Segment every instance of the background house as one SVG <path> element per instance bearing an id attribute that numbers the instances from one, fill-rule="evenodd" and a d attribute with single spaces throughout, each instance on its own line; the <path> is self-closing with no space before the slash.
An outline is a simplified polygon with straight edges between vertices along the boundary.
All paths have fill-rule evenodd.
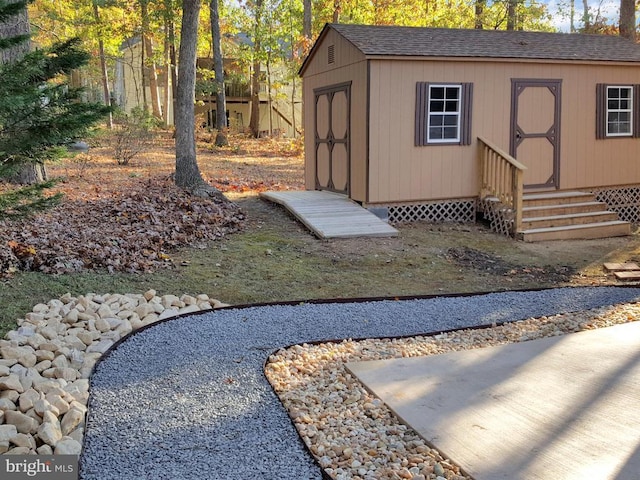
<path id="1" fill-rule="evenodd" d="M 276 92 L 273 88 L 270 97 L 265 79 L 260 86 L 260 127 L 261 135 L 282 135 L 292 138 L 302 134 L 302 101 L 299 93 L 293 97 L 293 85 L 280 83 Z M 123 43 L 121 47 L 121 57 L 117 60 L 114 91 L 115 102 L 127 113 L 135 107 L 150 103 L 151 92 L 148 84 L 143 86 L 142 63 L 142 44 L 138 36 Z M 225 81 L 227 116 L 231 130 L 243 132 L 248 129 L 251 113 L 250 71 L 244 71 L 238 62 L 225 58 L 225 73 L 228 79 Z M 216 108 L 215 95 L 198 95 L 195 112 L 203 126 L 213 126 Z M 167 87 L 163 68 L 160 67 L 158 77 L 159 93 L 164 111 L 168 112 L 168 124 L 173 126 L 173 98 L 170 84 L 168 95 L 164 93 Z M 198 58 L 198 68 L 202 70 L 213 70 L 212 58 Z M 281 72 L 276 71 L 272 74 L 276 76 Z"/>
<path id="2" fill-rule="evenodd" d="M 510 158 L 504 170 L 521 163 L 522 188 L 527 192 L 593 192 L 629 221 L 639 221 L 640 176 L 640 47 L 620 37 L 536 32 L 440 29 L 330 24 L 324 28 L 300 70 L 304 82 L 306 188 L 339 191 L 365 206 L 387 208 L 391 219 L 474 220 L 486 186 L 480 158 L 484 154 L 487 140 L 494 155 L 497 151 Z"/>

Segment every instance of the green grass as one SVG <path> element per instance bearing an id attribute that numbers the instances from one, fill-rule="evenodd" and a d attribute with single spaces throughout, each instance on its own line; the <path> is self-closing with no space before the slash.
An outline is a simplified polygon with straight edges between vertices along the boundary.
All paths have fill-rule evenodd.
<path id="1" fill-rule="evenodd" d="M 436 226 L 425 224 L 402 227 L 398 238 L 357 239 L 324 241 L 315 238 L 281 208 L 251 197 L 238 201 L 248 214 L 247 224 L 243 231 L 228 236 L 203 248 L 189 248 L 171 254 L 175 267 L 148 274 L 111 274 L 100 272 L 53 276 L 36 273 L 20 273 L 0 284 L 0 335 L 16 327 L 16 319 L 23 317 L 35 304 L 59 297 L 68 292 L 75 296 L 90 293 L 141 293 L 153 288 L 160 294 L 204 293 L 223 302 L 232 304 L 336 298 L 423 295 L 540 287 L 553 285 L 558 280 L 540 275 L 494 275 L 482 265 L 458 265 L 445 255 L 448 248 L 465 246 L 486 253 L 491 257 L 515 265 L 546 265 L 558 260 L 581 268 L 593 260 L 600 261 L 607 248 L 600 242 L 583 243 L 571 259 L 565 251 L 560 258 L 553 258 L 553 251 L 565 245 L 531 246 L 496 235 L 478 227 Z"/>

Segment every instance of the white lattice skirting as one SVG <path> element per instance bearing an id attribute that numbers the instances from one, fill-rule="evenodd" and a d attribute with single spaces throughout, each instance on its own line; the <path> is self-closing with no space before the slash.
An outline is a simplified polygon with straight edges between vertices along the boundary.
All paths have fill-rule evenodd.
<path id="1" fill-rule="evenodd" d="M 490 225 L 490 229 L 495 232 L 507 236 L 511 236 L 511 232 L 513 227 L 514 217 L 514 211 L 496 200 L 487 199 L 482 202 L 483 218 L 488 221 Z"/>
<path id="2" fill-rule="evenodd" d="M 592 193 L 596 194 L 596 200 L 607 204 L 608 209 L 617 213 L 621 220 L 636 224 L 640 223 L 640 186 L 631 186 L 627 187 L 622 187 L 602 189 L 592 189 Z"/>
<path id="3" fill-rule="evenodd" d="M 409 223 L 418 221 L 422 221 L 434 223 L 453 222 L 462 223 L 473 223 L 476 219 L 476 200 L 472 199 L 454 200 L 439 202 L 412 204 L 393 205 L 388 207 L 388 221 L 392 224 Z"/>

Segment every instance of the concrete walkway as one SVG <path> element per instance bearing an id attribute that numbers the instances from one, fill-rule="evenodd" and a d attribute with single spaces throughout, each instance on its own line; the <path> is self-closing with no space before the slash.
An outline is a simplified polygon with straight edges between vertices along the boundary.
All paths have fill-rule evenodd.
<path id="1" fill-rule="evenodd" d="M 526 342 L 425 357 L 354 363 L 347 367 L 401 418 L 476 480 L 531 480 L 538 479 L 571 480 L 640 480 L 640 321 L 612 327 Z"/>
<path id="2" fill-rule="evenodd" d="M 282 205 L 286 208 L 300 221 L 319 238 L 383 237 L 397 236 L 397 230 L 366 209 L 354 202 L 344 195 L 326 191 L 273 191 L 260 193 L 260 197 Z"/>

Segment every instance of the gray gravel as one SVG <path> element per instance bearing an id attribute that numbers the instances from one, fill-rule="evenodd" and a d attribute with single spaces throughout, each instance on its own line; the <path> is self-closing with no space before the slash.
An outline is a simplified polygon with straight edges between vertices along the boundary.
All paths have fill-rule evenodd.
<path id="1" fill-rule="evenodd" d="M 91 399 L 80 472 L 82 479 L 244 479 L 320 479 L 323 475 L 306 451 L 286 413 L 263 375 L 263 364 L 272 351 L 291 344 L 323 340 L 411 335 L 580 310 L 640 300 L 640 288 L 599 287 L 595 288 L 567 288 L 534 292 L 510 292 L 468 297 L 439 298 L 423 300 L 269 306 L 221 310 L 177 319 L 156 325 L 128 338 L 100 363 L 91 379 Z"/>

